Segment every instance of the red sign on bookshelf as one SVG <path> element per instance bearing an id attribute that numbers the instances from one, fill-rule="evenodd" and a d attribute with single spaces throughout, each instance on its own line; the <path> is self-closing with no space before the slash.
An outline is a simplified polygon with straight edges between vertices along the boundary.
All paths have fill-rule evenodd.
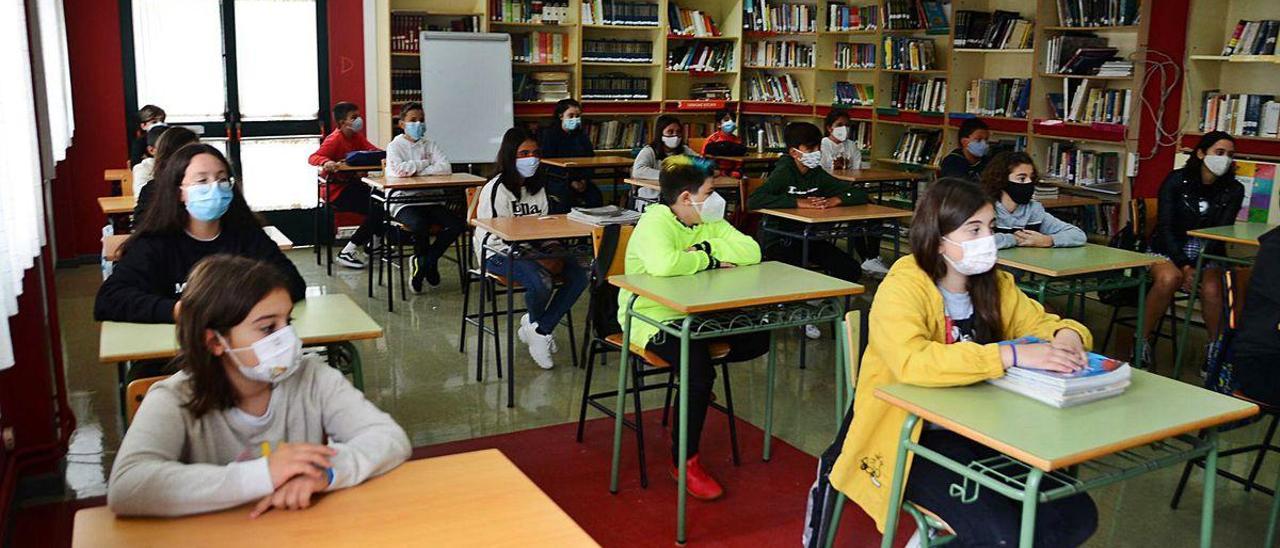
<path id="1" fill-rule="evenodd" d="M 687 111 L 714 111 L 724 109 L 727 103 L 727 100 L 679 100 L 674 102 L 676 110 Z"/>

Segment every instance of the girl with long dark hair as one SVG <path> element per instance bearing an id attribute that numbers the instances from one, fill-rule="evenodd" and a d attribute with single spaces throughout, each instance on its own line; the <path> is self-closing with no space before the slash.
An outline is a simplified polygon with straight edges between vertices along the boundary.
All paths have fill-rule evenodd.
<path id="1" fill-rule="evenodd" d="M 672 155 L 681 155 L 696 156 L 696 152 L 687 146 L 684 125 L 673 115 L 663 115 L 657 118 L 652 139 L 637 155 L 632 167 L 631 177 L 641 179 L 658 180 L 663 160 Z M 658 189 L 640 188 L 636 190 L 638 198 L 646 203 L 657 203 L 660 193 Z"/>

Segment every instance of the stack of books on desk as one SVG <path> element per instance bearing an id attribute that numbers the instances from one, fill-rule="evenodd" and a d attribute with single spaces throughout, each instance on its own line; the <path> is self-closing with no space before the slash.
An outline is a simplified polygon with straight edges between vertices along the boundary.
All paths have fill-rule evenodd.
<path id="1" fill-rule="evenodd" d="M 1088 366 L 1083 370 L 1070 374 L 1018 367 L 1010 367 L 1001 378 L 989 380 L 991 384 L 1059 408 L 1069 407 L 1118 395 L 1124 392 L 1130 383 L 1131 367 L 1127 362 L 1093 353 L 1088 353 Z M 1040 340 L 1032 338 L 1025 338 L 1014 342 L 1019 343 L 1032 343 Z"/>
<path id="2" fill-rule="evenodd" d="M 624 209 L 614 205 L 592 208 L 583 208 L 575 207 L 567 216 L 568 220 L 599 226 L 636 224 L 641 214 L 635 210 Z"/>
<path id="3" fill-rule="evenodd" d="M 1037 183 L 1034 190 L 1033 197 L 1036 201 L 1041 201 L 1060 198 L 1060 189 L 1056 185 L 1048 184 L 1041 184 Z"/>

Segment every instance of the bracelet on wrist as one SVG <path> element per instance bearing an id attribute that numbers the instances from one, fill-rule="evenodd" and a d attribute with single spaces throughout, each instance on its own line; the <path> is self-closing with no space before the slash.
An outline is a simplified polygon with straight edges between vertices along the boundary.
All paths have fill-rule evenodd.
<path id="1" fill-rule="evenodd" d="M 1017 344 L 1011 344 L 1010 347 L 1012 354 L 1012 367 L 1018 367 L 1018 363 Z"/>

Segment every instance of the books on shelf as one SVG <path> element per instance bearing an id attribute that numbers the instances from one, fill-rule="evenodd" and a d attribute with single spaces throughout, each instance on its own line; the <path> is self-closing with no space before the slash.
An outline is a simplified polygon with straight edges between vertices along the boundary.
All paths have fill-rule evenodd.
<path id="1" fill-rule="evenodd" d="M 647 26 L 657 27 L 659 23 L 659 9 L 657 3 L 651 2 L 615 0 L 583 0 L 581 4 L 581 12 L 582 23 L 588 25 Z"/>
<path id="2" fill-rule="evenodd" d="M 600 75 L 585 75 L 582 79 L 582 87 L 581 100 L 650 100 L 651 79 L 647 77 L 640 77 L 619 73 Z"/>
<path id="3" fill-rule="evenodd" d="M 601 62 L 646 64 L 653 62 L 652 41 L 648 40 L 583 39 L 581 61 L 586 62 Z"/>
<path id="4" fill-rule="evenodd" d="M 994 136 L 988 140 L 989 144 L 989 149 L 988 156 L 993 157 L 1002 152 L 1020 152 L 1026 150 L 1028 139 L 1026 135 L 1018 135 L 1016 136 L 1004 135 L 998 138 Z"/>
<path id="5" fill-rule="evenodd" d="M 1105 89 L 1097 83 L 1086 78 L 1081 80 L 1063 79 L 1063 94 L 1052 93 L 1048 94 L 1051 110 L 1057 119 L 1070 122 L 1091 123 L 1095 122 L 1127 125 L 1133 97 L 1131 89 Z"/>
<path id="6" fill-rule="evenodd" d="M 1200 131 L 1205 132 L 1218 130 L 1241 136 L 1277 137 L 1277 128 L 1280 124 L 1280 105 L 1274 95 L 1252 94 L 1224 94 L 1217 90 L 1207 90 L 1204 95 Z"/>
<path id="7" fill-rule="evenodd" d="M 1016 366 L 1008 368 L 1002 377 L 988 380 L 992 385 L 1017 393 L 1058 408 L 1069 407 L 1121 394 L 1130 385 L 1131 367 L 1127 362 L 1090 352 L 1086 368 L 1073 373 L 1064 373 Z M 1015 344 L 1027 344 L 1045 342 L 1033 337 L 1026 337 L 1011 342 Z"/>
<path id="8" fill-rule="evenodd" d="M 885 24 L 885 28 L 893 30 L 927 30 L 933 33 L 946 34 L 950 32 L 947 14 L 950 6 L 944 7 L 942 1 L 932 0 L 886 0 L 883 4 Z"/>
<path id="9" fill-rule="evenodd" d="M 554 102 L 570 97 L 570 72 L 550 71 L 548 72 L 520 72 L 513 75 L 513 84 L 515 100 L 522 101 Z"/>
<path id="10" fill-rule="evenodd" d="M 1098 63 L 1092 66 L 1096 68 L 1116 54 L 1115 48 L 1108 48 L 1106 38 L 1090 34 L 1072 34 L 1052 37 L 1046 41 L 1045 54 L 1045 65 L 1046 72 L 1056 74 L 1069 74 L 1067 68 L 1068 64 L 1077 69 L 1085 68 L 1081 63 Z M 1077 60 L 1077 53 L 1085 49 L 1083 56 Z M 1107 50 L 1111 50 L 1105 56 L 1101 55 Z"/>
<path id="11" fill-rule="evenodd" d="M 859 149 L 865 151 L 869 150 L 873 128 L 870 121 L 851 120 L 848 125 L 848 139 L 855 143 Z"/>
<path id="12" fill-rule="evenodd" d="M 559 24 L 569 17 L 569 1 L 562 0 L 490 0 L 490 8 L 491 20 L 499 22 L 514 23 L 528 23 Z"/>
<path id="13" fill-rule="evenodd" d="M 874 68 L 876 64 L 876 57 L 875 44 L 836 42 L 835 47 L 834 68 L 841 69 L 853 69 Z"/>
<path id="14" fill-rule="evenodd" d="M 879 19 L 880 11 L 877 5 L 858 6 L 851 6 L 838 4 L 833 2 L 829 6 L 827 31 L 855 31 L 874 30 L 878 28 L 880 23 Z"/>
<path id="15" fill-rule="evenodd" d="M 569 62 L 569 37 L 566 33 L 534 31 L 530 33 L 516 34 L 511 35 L 512 58 L 513 62 L 531 64 L 560 64 Z"/>
<path id="16" fill-rule="evenodd" d="M 794 41 L 762 41 L 747 43 L 744 49 L 744 65 L 756 67 L 777 68 L 814 68 L 815 50 L 814 44 Z"/>
<path id="17" fill-rule="evenodd" d="M 745 147 L 755 150 L 759 148 L 758 139 L 762 129 L 764 138 L 763 149 L 785 149 L 785 144 L 783 132 L 787 122 L 781 117 L 760 118 L 752 117 L 744 119 L 743 128 L 745 132 Z"/>
<path id="18" fill-rule="evenodd" d="M 842 106 L 874 106 L 875 99 L 874 94 L 874 85 L 870 84 L 854 83 L 839 81 L 834 83 L 834 88 L 835 104 Z"/>
<path id="19" fill-rule="evenodd" d="M 884 39 L 884 68 L 894 70 L 933 70 L 938 68 L 938 60 L 933 40 L 927 39 L 912 38 L 889 36 Z"/>
<path id="20" fill-rule="evenodd" d="M 953 44 L 958 48 L 991 49 L 1028 49 L 1032 47 L 1033 25 L 1031 21 L 1023 18 L 1017 12 L 997 10 L 992 13 L 966 10 L 957 11 L 955 18 L 956 24 Z"/>
<path id="21" fill-rule="evenodd" d="M 927 112 L 943 112 L 945 108 L 947 91 L 947 82 L 945 78 L 939 78 L 927 79 L 922 77 L 898 74 L 894 76 L 890 99 L 890 106 L 900 109 Z"/>
<path id="22" fill-rule="evenodd" d="M 817 32 L 816 15 L 818 8 L 813 5 L 803 4 L 769 3 L 764 0 L 744 0 L 743 27 L 745 31 L 754 32 L 803 33 Z"/>
<path id="23" fill-rule="evenodd" d="M 577 222 L 599 226 L 634 224 L 640 219 L 640 212 L 622 208 L 616 205 L 607 205 L 593 208 L 575 207 L 567 214 L 567 218 Z"/>
<path id="24" fill-rule="evenodd" d="M 391 69 L 391 101 L 395 103 L 401 103 L 411 101 L 421 101 L 421 73 L 419 69 Z"/>
<path id="25" fill-rule="evenodd" d="M 1119 221 L 1122 204 L 1104 203 L 1099 205 L 1085 207 L 1085 215 L 1078 218 L 1080 228 L 1088 234 L 1096 234 L 1109 236 L 1115 234 L 1122 226 Z"/>
<path id="26" fill-rule="evenodd" d="M 731 100 L 732 96 L 732 90 L 727 84 L 718 82 L 702 82 L 690 86 L 690 99 L 718 100 Z"/>
<path id="27" fill-rule="evenodd" d="M 1275 55 L 1277 38 L 1280 33 L 1280 20 L 1264 20 L 1256 21 L 1240 20 L 1228 40 L 1222 51 L 1221 55 L 1225 56 L 1240 55 Z"/>
<path id="28" fill-rule="evenodd" d="M 749 101 L 766 102 L 800 103 L 807 102 L 804 93 L 798 82 L 791 74 L 785 73 L 777 75 L 763 74 L 756 74 L 745 80 L 747 96 Z"/>
<path id="29" fill-rule="evenodd" d="M 993 116 L 1015 118 L 1026 118 L 1030 98 L 1030 79 L 1001 78 L 1003 79 L 983 79 L 971 81 L 968 89 L 965 93 L 965 112 L 982 116 Z"/>
<path id="30" fill-rule="evenodd" d="M 671 45 L 668 52 L 667 70 L 676 71 L 717 72 L 730 72 L 735 70 L 733 52 L 735 44 L 722 42 L 714 42 L 694 41 L 687 44 Z"/>
<path id="31" fill-rule="evenodd" d="M 1048 178 L 1054 179 L 1079 187 L 1088 187 L 1098 185 L 1119 184 L 1121 172 L 1122 174 L 1120 152 L 1102 152 L 1078 148 L 1076 144 L 1070 142 L 1052 141 L 1047 146 L 1045 173 Z"/>
<path id="32" fill-rule="evenodd" d="M 391 19 L 391 52 L 396 53 L 417 53 L 419 49 L 419 31 L 479 32 L 480 24 L 480 16 L 435 16 L 424 13 L 393 13 Z"/>
<path id="33" fill-rule="evenodd" d="M 1070 27 L 1129 26 L 1138 24 L 1140 17 L 1139 0 L 1056 0 L 1056 4 L 1059 26 Z"/>
<path id="34" fill-rule="evenodd" d="M 920 165 L 935 165 L 940 158 L 940 151 L 942 144 L 942 129 L 909 128 L 900 136 L 894 148 L 893 159 L 899 162 Z"/>
<path id="35" fill-rule="evenodd" d="M 587 132 L 595 150 L 608 150 L 631 149 L 644 146 L 647 140 L 647 123 L 644 119 L 621 120 L 614 119 L 597 122 L 587 121 Z"/>
<path id="36" fill-rule="evenodd" d="M 671 34 L 681 36 L 712 37 L 721 36 L 721 31 L 710 15 L 702 11 L 681 8 L 673 1 L 668 4 L 668 22 Z"/>
<path id="37" fill-rule="evenodd" d="M 1133 75 L 1133 62 L 1124 60 L 1112 59 L 1102 63 L 1095 76 L 1104 77 L 1127 77 Z"/>

